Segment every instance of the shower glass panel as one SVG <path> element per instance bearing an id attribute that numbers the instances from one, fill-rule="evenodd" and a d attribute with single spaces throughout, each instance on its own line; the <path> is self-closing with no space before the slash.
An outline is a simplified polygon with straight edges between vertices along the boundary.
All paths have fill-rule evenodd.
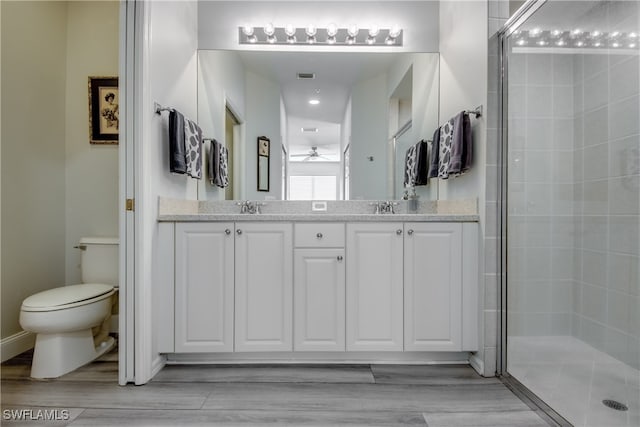
<path id="1" fill-rule="evenodd" d="M 639 12 L 636 1 L 547 1 L 504 40 L 506 118 L 507 206 L 507 372 L 575 426 L 640 426 L 640 211 Z M 606 399 L 615 402 L 606 407 Z"/>

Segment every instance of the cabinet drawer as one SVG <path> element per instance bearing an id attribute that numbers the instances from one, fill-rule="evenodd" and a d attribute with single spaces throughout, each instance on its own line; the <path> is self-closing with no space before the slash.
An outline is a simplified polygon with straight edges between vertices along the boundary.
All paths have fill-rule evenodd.
<path id="1" fill-rule="evenodd" d="M 295 225 L 295 236 L 294 241 L 296 247 L 344 247 L 345 241 L 345 237 L 344 224 L 328 223 L 300 223 Z"/>

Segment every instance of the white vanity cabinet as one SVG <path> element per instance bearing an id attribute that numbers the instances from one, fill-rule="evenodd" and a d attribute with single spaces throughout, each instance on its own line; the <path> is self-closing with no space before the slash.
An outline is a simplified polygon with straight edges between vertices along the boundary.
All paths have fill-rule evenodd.
<path id="1" fill-rule="evenodd" d="M 346 302 L 346 351 L 403 351 L 403 223 L 382 222 L 347 223 L 346 267 L 347 271 Z"/>
<path id="2" fill-rule="evenodd" d="M 295 223 L 294 276 L 294 351 L 345 351 L 345 346 L 345 232 L 343 223 Z"/>
<path id="3" fill-rule="evenodd" d="M 405 329 L 404 348 L 408 351 L 462 351 L 462 223 L 406 223 L 405 227 L 404 248 L 404 325 Z"/>
<path id="4" fill-rule="evenodd" d="M 235 352 L 246 352 L 292 351 L 292 262 L 293 254 L 292 223 L 254 222 L 237 222 L 235 233 Z"/>
<path id="5" fill-rule="evenodd" d="M 177 223 L 175 227 L 175 352 L 232 352 L 233 348 L 234 315 L 233 311 L 234 299 L 234 223 Z"/>

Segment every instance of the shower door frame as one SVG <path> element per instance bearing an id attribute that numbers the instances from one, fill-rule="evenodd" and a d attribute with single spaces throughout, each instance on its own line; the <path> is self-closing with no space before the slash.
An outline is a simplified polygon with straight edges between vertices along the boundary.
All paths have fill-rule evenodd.
<path id="1" fill-rule="evenodd" d="M 498 32 L 498 68 L 499 76 L 497 113 L 499 122 L 498 129 L 498 158 L 499 164 L 497 177 L 498 195 L 498 243 L 499 247 L 498 258 L 499 303 L 500 317 L 498 326 L 499 330 L 496 367 L 497 374 L 501 380 L 509 389 L 526 403 L 551 425 L 557 425 L 562 426 L 571 424 L 517 379 L 511 376 L 507 369 L 508 356 L 507 351 L 508 325 L 507 317 L 508 275 L 507 263 L 508 257 L 507 235 L 508 229 L 508 101 L 508 39 L 518 28 L 547 3 L 547 0 L 527 0 L 523 6 L 515 12 Z"/>

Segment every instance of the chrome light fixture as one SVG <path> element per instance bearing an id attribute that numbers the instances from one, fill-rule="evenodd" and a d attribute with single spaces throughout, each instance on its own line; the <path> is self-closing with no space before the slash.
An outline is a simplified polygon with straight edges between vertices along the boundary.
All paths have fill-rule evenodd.
<path id="1" fill-rule="evenodd" d="M 353 23 L 345 27 L 340 27 L 334 23 L 330 23 L 325 27 L 317 27 L 313 24 L 300 27 L 290 23 L 282 27 L 278 27 L 269 22 L 264 27 L 244 26 L 238 29 L 239 44 L 274 44 L 336 46 L 403 46 L 403 29 L 396 25 L 389 27 L 381 27 L 377 25 L 371 25 L 367 28 L 360 28 L 357 24 Z"/>

